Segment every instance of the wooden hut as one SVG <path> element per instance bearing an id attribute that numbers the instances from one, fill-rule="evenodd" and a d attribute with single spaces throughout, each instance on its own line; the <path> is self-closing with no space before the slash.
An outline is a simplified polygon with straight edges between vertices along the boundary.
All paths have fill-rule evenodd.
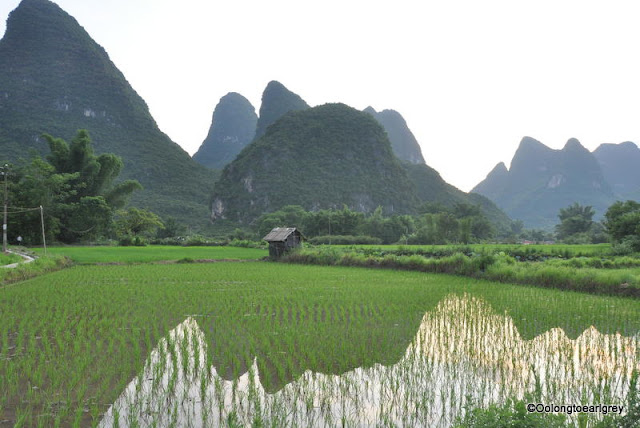
<path id="1" fill-rule="evenodd" d="M 275 228 L 262 239 L 269 243 L 269 256 L 272 258 L 278 258 L 286 252 L 301 245 L 303 237 L 300 231 L 295 228 Z"/>

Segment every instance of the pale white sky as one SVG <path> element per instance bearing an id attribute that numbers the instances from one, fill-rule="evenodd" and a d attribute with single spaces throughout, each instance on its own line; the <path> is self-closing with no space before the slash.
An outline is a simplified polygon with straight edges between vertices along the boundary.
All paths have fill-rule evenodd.
<path id="1" fill-rule="evenodd" d="M 427 163 L 439 171 L 444 179 L 466 192 L 483 179 L 498 161 L 509 163 L 522 136 L 528 135 L 553 148 L 560 148 L 573 136 L 593 151 L 600 143 L 640 142 L 640 3 L 636 1 L 544 0 L 467 0 L 427 1 L 326 0 L 322 2 L 298 0 L 58 0 L 54 1 L 73 16 L 108 53 L 136 91 L 145 99 L 160 128 L 192 155 L 207 135 L 214 107 L 222 96 L 231 91 L 242 93 L 259 111 L 261 94 L 269 80 L 278 80 L 312 105 L 341 101 L 361 110 L 371 104 L 376 110 L 391 108 L 402 113 L 419 142 Z M 0 34 L 4 34 L 4 21 L 20 0 L 0 0 Z"/>

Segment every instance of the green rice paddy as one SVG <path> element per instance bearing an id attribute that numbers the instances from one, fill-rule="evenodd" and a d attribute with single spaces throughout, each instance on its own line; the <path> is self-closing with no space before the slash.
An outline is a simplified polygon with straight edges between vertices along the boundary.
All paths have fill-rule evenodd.
<path id="1" fill-rule="evenodd" d="M 260 259 L 269 255 L 267 250 L 251 248 L 241 248 L 225 246 L 197 246 L 189 247 L 167 246 L 154 246 L 143 247 L 124 247 L 102 246 L 80 247 L 48 247 L 47 252 L 52 255 L 59 255 L 69 257 L 75 262 L 81 264 L 110 263 L 143 263 L 161 261 L 174 261 L 185 260 L 189 261 L 204 260 L 223 260 L 235 259 L 239 260 Z M 38 249 L 37 254 L 43 254 L 43 249 Z"/>
<path id="2" fill-rule="evenodd" d="M 468 403 L 465 392 L 481 391 L 474 402 L 481 406 L 536 390 L 549 397 L 565 396 L 584 404 L 626 404 L 632 370 L 639 370 L 640 300 L 496 283 L 455 276 L 360 268 L 311 266 L 251 261 L 186 264 L 144 264 L 80 265 L 0 288 L 0 422 L 12 426 L 142 426 L 303 425 L 314 421 L 322 425 L 339 426 L 365 420 L 353 413 L 358 403 L 378 404 L 375 393 L 398 396 L 398 408 L 386 406 L 368 417 L 374 423 L 431 425 L 429 417 L 437 409 L 436 426 L 448 426 Z M 259 259 L 267 251 L 218 247 L 152 249 L 109 248 L 104 260 L 90 250 L 59 248 L 79 263 L 184 259 Z M 483 343 L 493 343 L 491 350 L 477 346 Z M 161 406 L 150 397 L 166 399 Z M 344 398 L 341 389 L 356 401 Z"/>

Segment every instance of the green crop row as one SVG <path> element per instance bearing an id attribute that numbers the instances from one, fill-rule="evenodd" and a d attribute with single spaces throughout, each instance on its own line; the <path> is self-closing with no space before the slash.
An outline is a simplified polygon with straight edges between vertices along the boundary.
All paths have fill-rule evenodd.
<path id="1" fill-rule="evenodd" d="M 640 301 L 494 283 L 447 275 L 432 275 L 415 272 L 249 262 L 201 264 L 151 264 L 107 266 L 76 266 L 0 289 L 0 418 L 18 426 L 94 426 L 131 380 L 139 376 L 152 350 L 168 332 L 189 317 L 196 320 L 207 342 L 205 366 L 213 366 L 224 379 L 238 379 L 256 360 L 263 388 L 269 393 L 279 390 L 309 370 L 315 373 L 338 374 L 360 367 L 397 364 L 414 338 L 423 316 L 449 295 L 468 295 L 483 299 L 499 314 L 509 315 L 522 338 L 530 340 L 554 328 L 562 328 L 571 339 L 593 326 L 604 334 L 637 335 L 640 330 Z"/>

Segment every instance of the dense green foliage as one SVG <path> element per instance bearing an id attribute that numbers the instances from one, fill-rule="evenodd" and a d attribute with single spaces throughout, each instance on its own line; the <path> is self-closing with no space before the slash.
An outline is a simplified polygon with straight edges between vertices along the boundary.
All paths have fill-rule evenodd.
<path id="1" fill-rule="evenodd" d="M 560 212 L 558 216 L 560 220 L 560 224 L 556 225 L 556 231 L 559 239 L 563 239 L 576 234 L 589 232 L 593 224 L 593 217 L 595 212 L 591 206 L 582 206 L 576 202 L 568 207 L 560 209 Z"/>
<path id="2" fill-rule="evenodd" d="M 298 227 L 308 239 L 323 236 L 329 244 L 333 235 L 343 236 L 333 244 L 363 244 L 376 242 L 361 242 L 364 237 L 374 238 L 385 244 L 395 243 L 426 244 L 464 243 L 484 241 L 495 236 L 495 229 L 482 213 L 480 206 L 459 203 L 449 210 L 443 206 L 437 206 L 438 212 L 412 216 L 408 215 L 398 215 L 384 216 L 381 207 L 368 214 L 350 210 L 346 205 L 340 210 L 333 209 L 313 211 L 306 211 L 300 206 L 286 206 L 277 211 L 263 215 L 257 219 L 258 233 L 260 237 L 265 236 L 274 227 Z M 346 242 L 347 235 L 355 239 L 350 242 Z"/>
<path id="3" fill-rule="evenodd" d="M 640 251 L 640 203 L 631 200 L 624 202 L 619 201 L 610 206 L 605 215 L 605 226 L 614 243 L 622 247 L 627 247 L 631 251 Z"/>
<path id="4" fill-rule="evenodd" d="M 132 88 L 101 46 L 94 42 L 78 22 L 49 0 L 23 0 L 8 18 L 6 32 L 0 44 L 0 161 L 16 161 L 27 156 L 29 148 L 43 154 L 47 151 L 47 143 L 40 137 L 44 132 L 70 140 L 78 129 L 89 129 L 94 142 L 96 153 L 114 153 L 123 159 L 122 179 L 137 179 L 144 187 L 144 191 L 136 193 L 132 199 L 134 205 L 151 210 L 163 216 L 171 215 L 194 226 L 206 223 L 208 212 L 207 202 L 213 183 L 213 173 L 192 160 L 188 154 L 159 130 L 144 101 Z"/>
<path id="5" fill-rule="evenodd" d="M 462 253 L 466 255 L 485 252 L 496 253 L 502 252 L 519 260 L 534 261 L 554 258 L 571 259 L 589 257 L 607 258 L 612 256 L 612 247 L 608 244 L 587 245 L 559 244 L 550 245 L 546 244 L 481 244 L 457 245 L 388 245 L 384 246 L 376 245 L 361 245 L 357 247 L 372 251 L 391 250 L 399 254 L 408 255 L 418 254 L 430 257 L 440 257 L 453 255 L 457 253 Z"/>
<path id="6" fill-rule="evenodd" d="M 570 139 L 562 150 L 554 150 L 531 138 L 524 137 L 512 160 L 510 171 L 501 162 L 486 178 L 471 191 L 484 195 L 493 201 L 512 218 L 522 220 L 527 228 L 544 228 L 549 229 L 556 223 L 557 213 L 571 202 L 576 202 L 594 207 L 596 219 L 601 218 L 609 205 L 614 202 L 615 196 L 610 185 L 606 182 L 599 164 L 594 155 L 587 150 L 575 139 Z"/>
<path id="7" fill-rule="evenodd" d="M 491 201 L 486 197 L 476 193 L 466 193 L 445 182 L 437 171 L 425 164 L 405 164 L 408 176 L 414 187 L 419 203 L 417 213 L 432 213 L 445 212 L 452 209 L 458 204 L 478 205 L 485 217 L 489 219 L 501 236 L 509 235 L 512 220 Z"/>
<path id="8" fill-rule="evenodd" d="M 221 169 L 233 160 L 242 149 L 252 141 L 255 135 L 257 120 L 255 109 L 247 99 L 238 93 L 231 92 L 221 98 L 214 111 L 211 126 L 208 134 L 197 152 L 193 155 L 193 159 L 205 166 L 214 169 Z"/>
<path id="9" fill-rule="evenodd" d="M 61 139 L 46 134 L 42 137 L 48 142 L 50 150 L 46 163 L 36 155 L 30 162 L 24 162 L 11 170 L 10 203 L 12 213 L 10 233 L 11 239 L 19 235 L 23 237 L 25 244 L 42 243 L 42 237 L 40 209 L 33 209 L 42 206 L 46 215 L 46 225 L 45 230 L 49 237 L 59 241 L 68 243 L 92 239 L 105 235 L 109 230 L 115 210 L 124 206 L 132 192 L 141 188 L 140 184 L 134 180 L 127 180 L 115 183 L 123 165 L 121 159 L 113 154 L 94 155 L 90 135 L 84 130 L 80 130 L 70 144 Z"/>
<path id="10" fill-rule="evenodd" d="M 382 244 L 382 239 L 366 235 L 321 235 L 308 239 L 308 243 L 315 245 L 354 245 L 352 244 L 361 245 L 377 245 Z"/>
<path id="11" fill-rule="evenodd" d="M 256 358 L 262 384 L 271 393 L 309 370 L 318 373 L 340 374 L 358 367 L 395 364 L 403 355 L 425 313 L 433 309 L 446 295 L 468 293 L 486 300 L 497 314 L 507 314 L 526 341 L 559 326 L 573 339 L 592 326 L 603 333 L 633 335 L 640 331 L 638 300 L 600 297 L 410 272 L 286 265 L 270 263 L 218 263 L 203 265 L 78 266 L 0 290 L 0 355 L 0 395 L 0 419 L 21 420 L 27 425 L 73 425 L 87 426 L 97 423 L 108 406 L 140 372 L 151 349 L 189 314 L 195 318 L 204 333 L 209 348 L 204 361 L 227 379 L 238 379 Z M 116 250 L 148 252 L 148 248 L 120 248 Z"/>
<path id="12" fill-rule="evenodd" d="M 594 222 L 593 219 L 595 212 L 591 206 L 585 206 L 575 203 L 567 207 L 561 209 L 559 215 L 560 223 L 555 226 L 556 234 L 557 238 L 566 243 L 573 244 L 597 243 L 608 242 L 609 237 L 605 232 L 603 225 L 599 222 Z"/>
<path id="13" fill-rule="evenodd" d="M 114 223 L 115 230 L 121 245 L 144 245 L 144 236 L 149 237 L 156 232 L 158 228 L 163 228 L 164 225 L 159 217 L 153 213 L 146 210 L 143 210 L 133 207 L 126 210 L 121 210 L 116 213 L 116 217 Z"/>

